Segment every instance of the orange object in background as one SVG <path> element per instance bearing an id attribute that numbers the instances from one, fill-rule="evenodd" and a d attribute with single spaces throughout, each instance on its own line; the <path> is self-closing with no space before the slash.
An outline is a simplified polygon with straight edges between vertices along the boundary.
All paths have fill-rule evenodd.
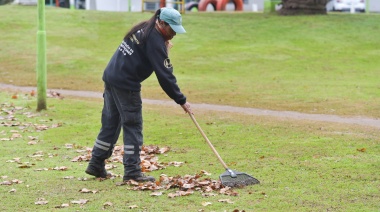
<path id="1" fill-rule="evenodd" d="M 198 4 L 198 11 L 206 11 L 208 5 L 211 4 L 216 12 L 217 8 L 217 1 L 219 0 L 200 0 Z"/>
<path id="2" fill-rule="evenodd" d="M 226 10 L 226 7 L 227 3 L 231 0 L 217 0 L 217 9 L 218 11 L 222 11 Z M 243 1 L 241 0 L 232 0 L 233 4 L 234 2 L 235 7 L 235 11 L 242 11 L 243 9 Z"/>
<path id="3" fill-rule="evenodd" d="M 215 11 L 225 11 L 227 3 L 229 3 L 230 0 L 200 0 L 198 6 L 198 10 L 201 11 L 206 11 L 208 5 L 211 4 L 214 8 Z M 243 9 L 243 0 L 232 0 L 235 6 L 235 11 L 242 11 Z"/>

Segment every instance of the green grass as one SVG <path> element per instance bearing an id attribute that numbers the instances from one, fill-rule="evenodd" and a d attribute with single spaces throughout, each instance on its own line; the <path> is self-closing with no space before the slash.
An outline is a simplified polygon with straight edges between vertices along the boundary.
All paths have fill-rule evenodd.
<path id="1" fill-rule="evenodd" d="M 380 85 L 378 81 L 380 62 L 378 58 L 380 43 L 378 21 L 379 15 L 357 14 L 331 14 L 324 16 L 309 16 L 281 17 L 273 13 L 188 13 L 183 16 L 183 22 L 188 33 L 175 36 L 171 57 L 180 86 L 190 102 L 220 104 L 259 108 L 352 116 L 365 116 L 379 118 Z M 48 84 L 49 88 L 59 88 L 101 91 L 103 86 L 101 80 L 103 70 L 124 35 L 133 24 L 150 17 L 152 13 L 119 13 L 61 9 L 46 7 L 46 16 Z M 0 82 L 21 85 L 35 85 L 36 37 L 36 7 L 2 6 L 0 10 L 0 38 L 2 42 L 0 54 Z M 154 76 L 143 82 L 143 97 L 155 99 L 167 99 Z"/>
<path id="2" fill-rule="evenodd" d="M 19 93 L 19 99 L 11 99 L 12 93 L 1 92 L 0 97 L 2 104 L 1 123 L 9 123 L 6 112 L 15 107 L 23 108 L 14 112 L 15 123 L 23 124 L 29 123 L 29 126 L 62 124 L 61 127 L 36 132 L 33 127 L 24 128 L 0 126 L 0 138 L 9 138 L 16 130 L 23 136 L 10 141 L 0 141 L 1 149 L 0 162 L 2 166 L 0 176 L 9 176 L 1 181 L 20 180 L 24 183 L 8 186 L 0 184 L 1 211 L 74 211 L 78 210 L 91 211 L 101 211 L 104 203 L 110 202 L 114 205 L 105 210 L 114 211 L 122 211 L 129 210 L 129 206 L 138 205 L 133 211 L 197 211 L 202 209 L 206 211 L 232 211 L 236 209 L 248 211 L 374 211 L 379 209 L 379 166 L 380 136 L 378 130 L 330 123 L 317 123 L 302 121 L 292 122 L 280 119 L 224 113 L 198 111 L 196 116 L 200 125 L 230 168 L 252 175 L 260 180 L 262 184 L 234 190 L 239 193 L 238 197 L 221 195 L 204 197 L 197 190 L 193 195 L 171 199 L 166 196 L 177 189 L 163 190 L 164 195 L 156 197 L 150 196 L 151 191 L 130 191 L 127 186 L 116 186 L 116 182 L 121 182 L 121 178 L 99 182 L 84 173 L 87 162 L 70 162 L 75 157 L 82 154 L 76 151 L 92 146 L 100 125 L 99 120 L 102 101 L 97 99 L 48 99 L 49 109 L 40 113 L 35 112 L 36 98 Z M 211 178 L 216 179 L 224 170 L 203 139 L 187 115 L 179 108 L 165 107 L 144 105 L 145 145 L 169 146 L 173 149 L 165 155 L 158 155 L 161 162 L 181 161 L 186 163 L 181 167 L 170 167 L 149 174 L 156 177 L 163 173 L 172 176 L 198 173 L 202 170 L 212 173 Z M 82 206 L 73 204 L 65 209 L 55 209 L 56 206 L 80 199 L 86 199 L 90 201 Z M 69 169 L 65 171 L 34 171 L 43 168 L 51 168 L 65 166 Z M 22 164 L 29 163 L 31 168 L 17 168 L 20 164 L 8 162 L 15 158 L 20 158 Z M 111 172 L 123 176 L 122 164 L 113 163 L 118 167 Z M 28 145 L 29 136 L 38 136 L 38 142 L 34 145 Z M 78 191 L 84 188 L 99 191 L 94 194 L 83 194 Z M 34 205 L 40 197 L 48 201 L 47 205 Z M 75 144 L 74 150 L 65 148 L 66 143 Z M 222 199 L 230 199 L 234 204 L 218 202 Z M 210 206 L 202 206 L 202 202 L 212 202 Z M 37 153 L 43 155 L 42 159 L 32 156 Z M 77 180 L 88 176 L 88 181 Z M 62 179 L 67 176 L 73 176 L 73 179 Z M 35 115 L 28 119 L 30 113 Z M 8 191 L 16 189 L 14 193 Z M 123 141 L 119 140 L 118 145 Z"/>
<path id="3" fill-rule="evenodd" d="M 100 126 L 102 99 L 48 98 L 48 110 L 35 113 L 36 98 L 18 92 L 17 100 L 10 97 L 15 94 L 2 91 L 0 95 L 0 146 L 1 182 L 17 179 L 24 182 L 10 186 L 0 185 L 0 211 L 101 211 L 105 202 L 113 202 L 107 211 L 235 211 L 379 211 L 380 134 L 378 130 L 361 126 L 286 119 L 221 112 L 195 111 L 195 116 L 205 132 L 229 167 L 252 175 L 260 180 L 261 184 L 238 189 L 238 197 L 219 195 L 205 198 L 198 191 L 189 196 L 171 199 L 166 195 L 176 190 L 166 190 L 162 196 L 152 197 L 149 191 L 130 191 L 127 186 L 115 186 L 122 178 L 98 182 L 84 173 L 87 162 L 75 163 L 70 160 L 82 153 L 76 152 L 92 146 Z M 380 41 L 377 15 L 357 14 L 331 14 L 324 16 L 280 17 L 274 14 L 230 13 L 192 13 L 183 15 L 184 26 L 189 33 L 175 37 L 171 56 L 179 84 L 191 102 L 220 104 L 271 109 L 355 116 L 380 117 L 379 107 L 380 87 L 378 79 L 380 63 L 377 57 Z M 133 24 L 150 17 L 152 13 L 119 13 L 88 11 L 75 11 L 47 7 L 46 13 L 47 23 L 48 79 L 49 88 L 102 91 L 101 74 L 124 34 Z M 186 163 L 181 167 L 171 167 L 150 173 L 156 177 L 163 173 L 170 176 L 192 174 L 205 170 L 212 173 L 211 178 L 216 179 L 224 170 L 189 118 L 180 107 L 144 105 L 144 143 L 171 147 L 171 151 L 158 157 L 162 162 L 179 161 Z M 0 6 L 0 83 L 35 86 L 36 35 L 36 7 Z M 154 76 L 142 84 L 144 98 L 167 99 Z M 19 126 L 5 127 L 7 112 L 14 107 L 8 105 L 14 105 L 23 109 L 15 111 L 13 123 L 29 123 L 25 129 Z M 55 206 L 80 199 L 89 199 L 88 203 L 82 206 L 72 204 L 67 209 L 56 209 Z M 39 132 L 32 126 L 62 124 L 62 126 Z M 68 171 L 34 171 L 39 168 L 52 168 L 66 166 Z M 32 168 L 17 168 L 20 164 L 8 162 L 19 157 L 22 164 L 30 164 Z M 83 194 L 78 191 L 83 188 L 98 190 L 97 194 Z M 122 164 L 115 164 L 114 174 L 123 175 Z M 38 136 L 37 144 L 28 146 L 29 136 Z M 11 141 L 4 140 L 14 134 L 16 129 L 22 136 Z M 49 201 L 47 205 L 34 205 L 40 197 Z M 217 202 L 221 199 L 230 199 L 234 204 Z M 65 148 L 66 143 L 75 144 L 74 150 Z M 32 155 L 36 153 L 43 154 L 42 159 Z M 210 206 L 202 206 L 202 202 L 212 202 Z M 128 209 L 132 205 L 138 205 L 137 209 Z M 77 180 L 88 176 L 88 181 Z M 74 179 L 62 179 L 72 175 Z"/>

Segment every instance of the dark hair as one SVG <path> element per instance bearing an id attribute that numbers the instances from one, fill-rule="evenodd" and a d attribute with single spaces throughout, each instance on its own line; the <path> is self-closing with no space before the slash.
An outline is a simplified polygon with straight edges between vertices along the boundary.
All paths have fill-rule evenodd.
<path id="1" fill-rule="evenodd" d="M 130 38 L 129 37 L 133 34 L 139 30 L 143 29 L 144 33 L 143 32 L 142 40 L 139 42 L 144 42 L 151 32 L 155 27 L 156 18 L 157 19 L 159 19 L 159 16 L 161 12 L 161 9 L 158 9 L 155 13 L 149 20 L 141 22 L 132 27 L 129 32 L 125 35 L 124 39 Z"/>

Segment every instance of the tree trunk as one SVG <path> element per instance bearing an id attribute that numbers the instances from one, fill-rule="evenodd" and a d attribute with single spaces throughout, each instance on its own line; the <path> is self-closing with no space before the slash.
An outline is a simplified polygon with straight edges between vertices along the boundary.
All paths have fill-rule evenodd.
<path id="1" fill-rule="evenodd" d="M 326 5 L 328 2 L 328 0 L 282 0 L 282 7 L 279 11 L 280 16 L 281 15 L 306 15 L 323 14 L 323 15 L 327 14 L 326 9 Z"/>

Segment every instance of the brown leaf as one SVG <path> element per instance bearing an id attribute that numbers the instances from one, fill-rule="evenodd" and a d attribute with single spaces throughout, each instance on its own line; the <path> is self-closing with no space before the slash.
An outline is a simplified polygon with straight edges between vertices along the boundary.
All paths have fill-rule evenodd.
<path id="1" fill-rule="evenodd" d="M 11 139 L 18 138 L 22 138 L 22 135 L 17 133 L 13 133 L 15 134 L 12 134 Z"/>
<path id="2" fill-rule="evenodd" d="M 130 209 L 138 208 L 138 206 L 136 205 L 131 205 L 127 207 Z"/>
<path id="3" fill-rule="evenodd" d="M 357 151 L 362 152 L 366 152 L 366 148 L 359 148 L 361 149 L 357 149 Z"/>
<path id="4" fill-rule="evenodd" d="M 39 168 L 37 169 L 33 170 L 35 171 L 48 171 L 50 169 L 46 168 Z"/>
<path id="5" fill-rule="evenodd" d="M 96 193 L 99 191 L 95 190 L 92 191 L 86 188 L 84 188 L 78 191 L 81 193 Z"/>
<path id="6" fill-rule="evenodd" d="M 114 205 L 110 202 L 106 202 L 103 204 L 103 208 L 101 209 L 106 210 L 108 207 L 112 207 Z"/>
<path id="7" fill-rule="evenodd" d="M 203 193 L 202 196 L 207 197 L 212 196 L 216 196 L 219 194 L 211 193 Z"/>
<path id="8" fill-rule="evenodd" d="M 117 168 L 117 166 L 113 164 L 106 164 L 105 167 L 106 170 L 110 170 L 116 168 Z"/>
<path id="9" fill-rule="evenodd" d="M 184 162 L 179 162 L 175 161 L 173 162 L 169 162 L 168 165 L 172 165 L 173 166 L 178 167 L 182 166 Z"/>
<path id="10" fill-rule="evenodd" d="M 149 195 L 151 196 L 160 196 L 164 193 L 162 192 L 154 192 Z"/>
<path id="11" fill-rule="evenodd" d="M 68 203 L 64 203 L 62 204 L 54 207 L 57 208 L 65 208 L 69 207 L 69 204 Z"/>
<path id="12" fill-rule="evenodd" d="M 69 149 L 73 148 L 73 144 L 71 144 L 67 143 L 66 145 L 65 143 L 65 147 Z"/>
<path id="13" fill-rule="evenodd" d="M 219 202 L 223 202 L 231 204 L 235 203 L 229 199 L 221 199 L 217 201 Z"/>
<path id="14" fill-rule="evenodd" d="M 13 182 L 12 183 L 16 184 L 20 184 L 24 182 L 23 181 L 16 179 L 15 179 L 11 181 Z"/>
<path id="15" fill-rule="evenodd" d="M 66 171 L 68 168 L 65 166 L 60 166 L 62 167 L 57 167 L 53 168 L 53 170 Z"/>
<path id="16" fill-rule="evenodd" d="M 213 204 L 210 202 L 202 202 L 202 206 L 207 206 Z"/>
<path id="17" fill-rule="evenodd" d="M 114 205 L 110 202 L 106 202 L 102 205 L 105 207 L 108 206 L 112 206 Z"/>
<path id="18" fill-rule="evenodd" d="M 31 165 L 27 164 L 22 164 L 24 165 L 19 165 L 18 168 L 31 168 Z"/>
<path id="19" fill-rule="evenodd" d="M 78 200 L 74 200 L 70 202 L 73 204 L 81 204 L 81 205 L 85 204 L 90 200 L 84 199 L 80 199 Z"/>
<path id="20" fill-rule="evenodd" d="M 163 154 L 171 150 L 170 149 L 169 147 L 164 147 L 159 149 L 159 154 Z"/>
<path id="21" fill-rule="evenodd" d="M 12 185 L 12 182 L 10 181 L 4 181 L 0 183 L 0 185 Z"/>
<path id="22" fill-rule="evenodd" d="M 38 198 L 36 202 L 34 203 L 37 205 L 45 205 L 49 202 L 47 201 L 43 198 Z"/>
<path id="23" fill-rule="evenodd" d="M 28 136 L 29 140 L 38 140 L 38 137 L 36 136 Z"/>
<path id="24" fill-rule="evenodd" d="M 16 191 L 17 190 L 13 188 L 8 192 L 11 193 L 15 193 Z"/>

